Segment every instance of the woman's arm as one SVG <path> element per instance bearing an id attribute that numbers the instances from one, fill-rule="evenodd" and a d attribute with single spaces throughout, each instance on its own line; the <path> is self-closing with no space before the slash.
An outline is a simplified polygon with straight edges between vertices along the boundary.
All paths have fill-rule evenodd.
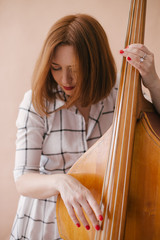
<path id="1" fill-rule="evenodd" d="M 58 195 L 59 193 L 57 188 L 59 181 L 59 179 L 61 175 L 57 174 L 53 175 L 45 175 L 37 173 L 26 173 L 18 178 L 16 181 L 16 186 L 17 190 L 21 195 L 26 196 L 31 198 L 44 199 L 48 198 L 54 195 Z"/>
<path id="2" fill-rule="evenodd" d="M 96 230 L 100 229 L 98 220 L 102 220 L 102 213 L 100 207 L 95 200 L 89 190 L 85 187 L 77 180 L 71 176 L 66 174 L 43 175 L 36 173 L 27 173 L 17 178 L 16 185 L 17 189 L 20 194 L 28 197 L 40 199 L 44 199 L 60 194 L 62 198 L 70 216 L 74 223 L 78 226 L 80 226 L 79 218 L 83 225 L 89 230 L 89 224 L 84 215 L 83 210 L 86 212 Z"/>
<path id="3" fill-rule="evenodd" d="M 135 67 L 139 72 L 142 77 L 142 79 L 144 86 L 148 88 L 150 92 L 153 103 L 157 111 L 160 113 L 160 80 L 156 72 L 155 68 L 154 57 L 153 53 L 148 50 L 147 47 L 142 44 L 131 44 L 131 45 L 127 47 L 127 48 L 120 51 L 121 54 L 125 57 L 126 57 L 127 61 Z M 142 58 L 142 61 L 139 59 Z"/>
<path id="4" fill-rule="evenodd" d="M 158 113 L 160 114 L 160 80 L 157 76 L 157 80 L 155 80 L 153 86 L 148 88 L 150 92 L 152 100 L 153 103 Z"/>

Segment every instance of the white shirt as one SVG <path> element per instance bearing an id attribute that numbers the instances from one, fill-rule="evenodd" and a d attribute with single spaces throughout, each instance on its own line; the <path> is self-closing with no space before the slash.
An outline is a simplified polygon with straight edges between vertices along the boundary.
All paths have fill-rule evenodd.
<path id="1" fill-rule="evenodd" d="M 28 172 L 39 172 L 42 174 L 48 174 L 67 173 L 70 168 L 87 149 L 93 145 L 108 129 L 112 123 L 116 97 L 117 89 L 113 88 L 110 94 L 107 98 L 100 102 L 91 106 L 87 132 L 84 118 L 75 106 L 68 109 L 55 110 L 64 104 L 64 101 L 57 99 L 50 105 L 49 110 L 50 113 L 48 117 L 41 117 L 34 109 L 31 100 L 32 91 L 28 91 L 25 95 L 20 107 L 17 122 L 17 128 L 16 155 L 14 174 L 15 180 L 24 173 Z M 14 239 L 45 240 L 53 240 L 60 239 L 57 227 L 56 216 L 56 196 L 43 200 L 30 198 L 21 196 L 10 239 Z"/>

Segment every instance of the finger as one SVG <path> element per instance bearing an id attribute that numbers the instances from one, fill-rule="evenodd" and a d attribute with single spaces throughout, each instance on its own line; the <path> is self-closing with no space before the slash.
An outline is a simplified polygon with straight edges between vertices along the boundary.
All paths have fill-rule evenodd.
<path id="1" fill-rule="evenodd" d="M 150 55 L 146 53 L 146 52 L 139 49 L 133 49 L 131 50 L 125 50 L 124 52 L 124 56 L 128 57 L 129 56 L 133 58 L 134 57 L 138 58 L 137 59 L 138 62 L 140 58 L 145 58 Z"/>
<path id="2" fill-rule="evenodd" d="M 131 54 L 133 54 L 138 57 L 140 58 L 148 56 L 151 61 L 153 60 L 153 53 L 149 51 L 147 47 L 142 44 L 132 44 L 130 45 L 126 48 L 122 50 L 120 50 L 120 52 L 124 57 L 128 57 L 129 55 L 129 58 Z"/>
<path id="3" fill-rule="evenodd" d="M 86 214 L 89 218 L 92 224 L 95 228 L 97 230 L 101 229 L 100 228 L 98 220 L 92 208 L 94 206 L 91 207 L 89 203 L 87 201 L 87 200 L 83 202 L 82 205 L 83 208 Z"/>
<path id="4" fill-rule="evenodd" d="M 145 52 L 138 49 L 133 49 L 129 50 L 127 49 L 123 49 L 125 50 L 120 50 L 120 53 L 124 56 L 122 57 L 127 57 L 125 58 L 129 57 L 133 59 L 134 57 L 134 59 L 137 58 L 138 63 L 140 59 L 141 58 L 145 58 L 146 60 L 146 56 L 148 58 L 150 58 L 151 55 L 149 55 Z"/>
<path id="5" fill-rule="evenodd" d="M 89 230 L 90 228 L 90 226 L 84 214 L 83 210 L 83 208 L 85 212 L 86 209 L 86 200 L 84 204 L 83 202 L 81 206 L 78 202 L 74 204 L 74 209 L 79 219 L 86 229 Z M 90 218 L 90 217 L 92 214 L 90 216 L 90 212 L 92 212 L 94 215 L 93 211 L 92 211 L 90 206 L 87 207 L 91 210 L 89 210 L 87 209 L 86 213 L 89 218 Z M 93 222 L 94 221 L 91 221 L 93 225 L 94 225 Z M 95 227 L 97 225 L 96 223 Z M 89 216 L 88 215 L 89 212 Z"/>
<path id="6" fill-rule="evenodd" d="M 87 200 L 89 204 L 92 208 L 94 213 L 95 213 L 96 219 L 102 221 L 103 220 L 103 216 L 101 215 L 103 215 L 101 209 L 99 205 L 92 195 L 89 195 L 88 199 L 87 197 Z"/>
<path id="7" fill-rule="evenodd" d="M 86 226 L 89 226 L 89 224 L 83 212 L 82 207 L 84 206 L 82 206 L 77 202 L 78 203 L 74 203 L 74 209 L 80 221 L 81 221 L 84 226 L 84 227 L 89 228 Z"/>
<path id="8" fill-rule="evenodd" d="M 147 47 L 143 44 L 137 43 L 133 44 L 131 44 L 125 49 L 128 50 L 136 50 L 134 51 L 139 50 L 142 52 L 144 52 L 149 55 L 151 54 L 151 53 Z"/>
<path id="9" fill-rule="evenodd" d="M 92 223 L 96 230 L 100 230 L 99 220 L 102 221 L 103 219 L 102 213 L 101 209 L 99 205 L 93 196 L 90 192 L 89 189 L 86 195 L 86 200 L 88 201 L 86 201 L 84 206 L 82 207 L 84 208 L 87 215 L 89 216 Z"/>
<path id="10" fill-rule="evenodd" d="M 126 60 L 134 67 L 138 70 L 141 75 L 142 75 L 145 70 L 145 64 L 143 64 L 140 62 L 140 58 L 132 54 L 129 54 L 131 55 L 127 57 Z"/>
<path id="11" fill-rule="evenodd" d="M 69 214 L 72 220 L 77 227 L 80 227 L 80 223 L 75 213 L 74 209 L 71 204 L 66 204 L 66 207 Z"/>
<path id="12" fill-rule="evenodd" d="M 153 64 L 153 58 L 154 60 L 153 56 L 150 56 L 146 54 L 141 52 L 142 51 L 138 51 L 138 53 L 125 51 L 126 52 L 122 53 L 125 58 L 126 56 L 126 60 L 133 66 L 138 70 L 139 70 L 140 74 L 142 74 L 147 71 L 146 70 L 151 68 Z M 143 59 L 143 63 L 142 65 L 141 58 L 143 58 L 142 61 Z"/>
<path id="13" fill-rule="evenodd" d="M 130 53 L 130 54 L 126 56 L 127 61 L 130 63 L 139 70 L 144 70 L 151 67 L 152 66 L 152 62 L 153 62 L 151 57 L 145 54 L 143 57 L 141 57 L 138 55 L 137 55 Z"/>

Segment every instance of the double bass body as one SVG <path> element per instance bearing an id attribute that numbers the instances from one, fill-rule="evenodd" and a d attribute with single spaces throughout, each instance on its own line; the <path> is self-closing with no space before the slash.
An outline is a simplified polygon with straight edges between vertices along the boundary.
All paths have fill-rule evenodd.
<path id="1" fill-rule="evenodd" d="M 129 190 L 128 199 L 126 218 L 125 236 L 124 239 L 127 240 L 141 239 L 150 240 L 156 240 L 160 239 L 160 127 L 158 129 L 158 125 L 160 126 L 160 117 L 152 112 L 147 114 L 143 114 L 141 118 L 136 125 L 134 145 L 132 160 L 131 174 Z"/>

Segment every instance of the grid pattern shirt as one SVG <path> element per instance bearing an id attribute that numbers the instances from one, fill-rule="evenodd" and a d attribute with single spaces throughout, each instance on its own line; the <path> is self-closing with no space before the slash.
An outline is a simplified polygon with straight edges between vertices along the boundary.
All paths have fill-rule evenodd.
<path id="1" fill-rule="evenodd" d="M 16 124 L 17 126 L 16 155 L 14 174 L 15 181 L 16 180 L 25 173 L 36 172 L 43 174 L 65 174 L 83 153 L 97 141 L 107 130 L 111 126 L 115 104 L 117 90 L 115 87 L 106 99 L 98 103 L 91 106 L 87 132 L 84 118 L 75 106 L 68 109 L 63 109 L 54 111 L 64 104 L 64 100 L 56 99 L 53 104 L 50 104 L 49 111 L 50 112 L 49 116 L 41 117 L 34 109 L 31 100 L 32 93 L 31 90 L 26 93 L 22 102 L 19 108 L 19 112 Z M 47 199 L 37 199 L 21 196 L 19 202 L 16 217 L 12 229 L 10 240 L 17 239 L 40 240 L 54 240 L 61 239 L 58 232 L 56 217 L 56 195 Z"/>

